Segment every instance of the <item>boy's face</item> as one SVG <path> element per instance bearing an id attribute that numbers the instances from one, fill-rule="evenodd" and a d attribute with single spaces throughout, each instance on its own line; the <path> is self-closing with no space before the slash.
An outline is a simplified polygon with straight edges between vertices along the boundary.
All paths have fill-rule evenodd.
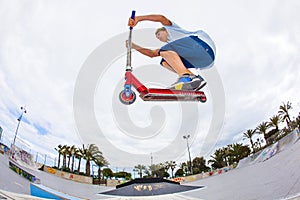
<path id="1" fill-rule="evenodd" d="M 158 32 L 157 33 L 156 35 L 157 39 L 158 39 L 163 42 L 167 42 L 168 38 L 168 33 L 169 32 L 162 30 Z"/>

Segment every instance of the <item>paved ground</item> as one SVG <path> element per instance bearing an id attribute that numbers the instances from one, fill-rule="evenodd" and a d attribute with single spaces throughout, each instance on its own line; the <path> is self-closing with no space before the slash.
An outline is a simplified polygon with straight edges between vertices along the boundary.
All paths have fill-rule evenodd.
<path id="1" fill-rule="evenodd" d="M 12 192 L 14 192 L 26 194 L 30 194 L 30 187 L 29 189 L 30 184 L 28 180 L 24 178 L 21 177 L 13 171 L 9 169 L 8 164 L 8 158 L 5 156 L 1 154 L 0 155 L 0 189 L 5 190 Z"/>
<path id="2" fill-rule="evenodd" d="M 252 199 L 270 200 L 279 199 L 290 199 L 297 196 L 300 200 L 300 140 L 289 148 L 277 154 L 268 160 L 263 162 L 241 168 L 235 169 L 227 173 L 201 180 L 190 183 L 193 185 L 203 185 L 207 188 L 205 188 L 196 192 L 190 192 L 186 195 L 193 197 L 200 197 L 203 199 L 245 199 L 243 200 Z"/>
<path id="3" fill-rule="evenodd" d="M 142 199 L 191 199 L 208 199 L 206 200 L 239 199 L 247 200 L 254 199 L 270 200 L 279 199 L 300 199 L 300 140 L 283 151 L 278 153 L 271 158 L 263 162 L 235 169 L 223 174 L 188 183 L 185 185 L 198 186 L 204 186 L 203 188 L 175 194 L 171 195 L 165 195 L 149 197 L 145 197 Z M 114 188 L 94 185 L 82 184 L 66 180 L 41 171 L 31 171 L 40 179 L 42 184 L 53 189 L 78 197 L 86 199 L 141 199 L 141 197 L 121 197 L 101 195 L 99 193 L 116 189 Z M 21 177 L 8 168 L 8 159 L 0 153 L 0 189 L 12 192 L 26 194 L 30 194 L 29 187 L 30 183 L 25 179 Z"/>

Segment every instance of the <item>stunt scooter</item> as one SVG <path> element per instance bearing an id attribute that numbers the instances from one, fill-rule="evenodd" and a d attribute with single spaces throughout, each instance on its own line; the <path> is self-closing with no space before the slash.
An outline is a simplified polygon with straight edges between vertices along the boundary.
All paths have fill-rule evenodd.
<path id="1" fill-rule="evenodd" d="M 139 94 L 141 99 L 145 101 L 197 101 L 205 103 L 207 99 L 205 93 L 202 91 L 180 90 L 165 89 L 153 88 L 148 88 L 141 83 L 132 73 L 133 70 L 131 65 L 132 33 L 133 27 L 129 27 L 129 35 L 127 51 L 127 63 L 125 75 L 125 79 L 124 90 L 120 91 L 119 98 L 122 103 L 126 105 L 129 105 L 135 102 L 136 98 L 136 94 L 132 89 L 133 86 Z M 135 15 L 135 11 L 132 11 L 131 19 L 134 19 Z"/>

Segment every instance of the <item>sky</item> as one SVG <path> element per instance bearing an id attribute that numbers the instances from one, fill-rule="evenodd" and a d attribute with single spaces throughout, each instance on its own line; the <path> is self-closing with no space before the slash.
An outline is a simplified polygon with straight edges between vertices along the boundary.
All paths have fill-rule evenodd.
<path id="1" fill-rule="evenodd" d="M 184 1 L 174 0 L 171 4 L 166 1 L 124 1 L 112 0 L 105 3 L 98 1 L 59 1 L 55 0 L 35 1 L 0 0 L 0 91 L 0 125 L 3 129 L 2 142 L 8 145 L 12 142 L 21 112 L 20 106 L 25 106 L 27 111 L 19 128 L 16 144 L 33 153 L 39 152 L 40 155 L 47 155 L 48 159 L 57 157 L 57 152 L 53 149 L 60 144 L 77 145 L 96 143 L 113 167 L 132 166 L 141 163 L 150 164 L 150 154 L 154 163 L 170 160 L 185 161 L 187 157 L 186 142 L 181 136 L 191 134 L 190 143 L 192 157 L 201 156 L 209 158 L 214 149 L 237 142 L 248 143 L 243 138 L 243 131 L 256 128 L 262 121 L 267 121 L 278 112 L 279 106 L 288 101 L 292 102 L 291 116 L 296 116 L 300 110 L 299 91 L 300 79 L 299 57 L 300 39 L 299 12 L 300 2 L 296 0 L 281 1 L 277 0 L 255 1 L 200 1 L 192 0 Z M 137 15 L 152 14 L 163 14 L 186 30 L 204 30 L 213 38 L 217 49 L 215 65 L 211 70 L 199 72 L 210 81 L 203 91 L 209 96 L 206 104 L 192 103 L 143 102 L 138 96 L 134 105 L 124 106 L 118 100 L 118 93 L 122 88 L 126 57 L 125 41 L 128 35 L 127 21 L 133 9 Z M 159 58 L 150 59 L 133 52 L 134 73 L 146 84 L 150 86 L 164 87 L 174 82 L 176 76 L 159 67 Z M 148 33 L 161 26 L 152 22 L 141 22 L 133 31 L 133 40 L 150 47 L 159 47 L 160 43 L 155 42 L 155 36 Z M 219 87 L 221 99 L 217 97 L 213 87 Z M 92 78 L 80 79 L 85 72 Z M 216 106 L 224 106 L 223 114 Z M 218 116 L 223 119 L 216 122 L 214 116 Z M 208 78 L 212 73 L 218 80 Z"/>

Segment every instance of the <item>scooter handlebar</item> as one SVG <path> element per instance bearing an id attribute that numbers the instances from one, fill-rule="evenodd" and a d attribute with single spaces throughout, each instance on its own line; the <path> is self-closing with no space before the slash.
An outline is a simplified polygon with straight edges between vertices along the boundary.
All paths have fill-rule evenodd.
<path id="1" fill-rule="evenodd" d="M 134 19 L 135 17 L 135 12 L 137 11 L 133 10 L 131 15 L 131 19 Z M 132 28 L 134 27 L 130 27 L 130 30 L 134 29 Z"/>

